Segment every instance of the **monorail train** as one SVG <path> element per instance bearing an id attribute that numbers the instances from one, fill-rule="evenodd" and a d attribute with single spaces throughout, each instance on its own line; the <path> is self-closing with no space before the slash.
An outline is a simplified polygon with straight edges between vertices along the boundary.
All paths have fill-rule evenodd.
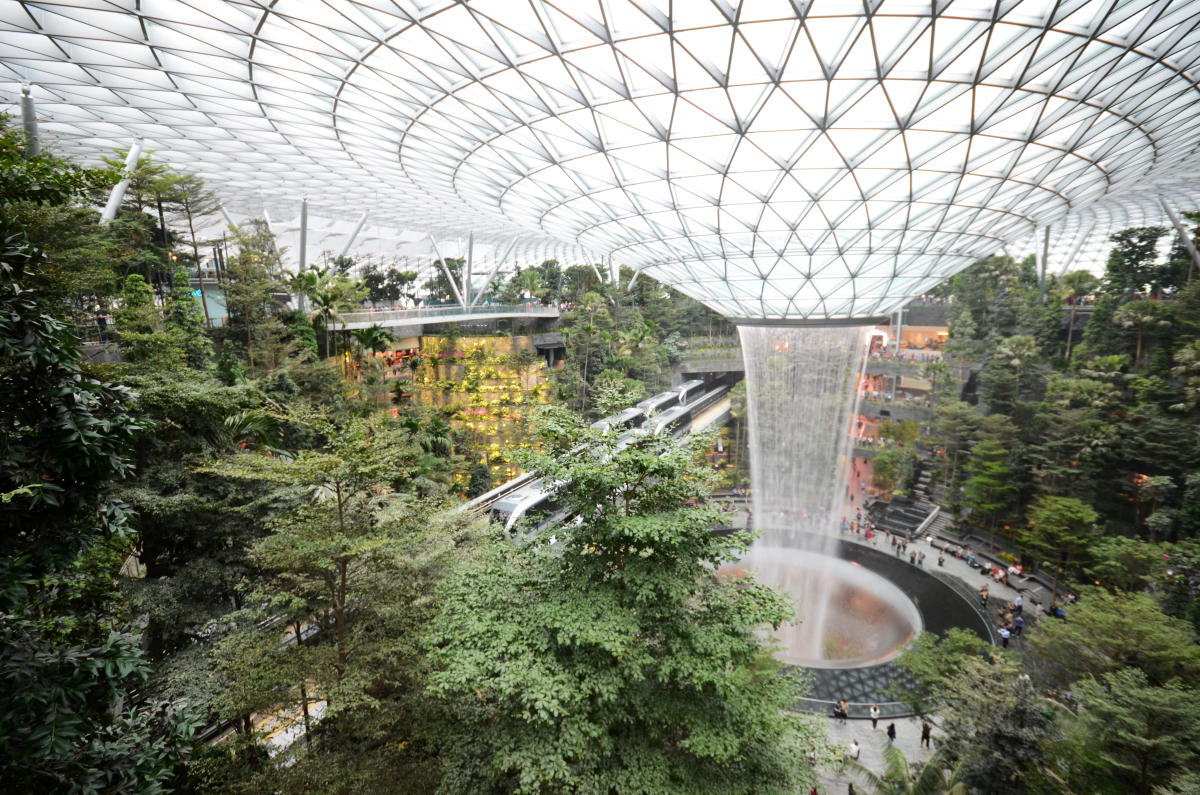
<path id="1" fill-rule="evenodd" d="M 640 424 L 632 426 L 625 424 L 633 418 L 629 409 L 598 422 L 593 428 L 604 422 L 604 430 L 625 428 L 617 440 L 617 448 L 622 449 L 651 433 L 669 433 L 677 439 L 691 432 L 694 421 L 728 394 L 728 386 L 719 386 L 711 391 L 698 394 L 690 390 L 690 402 L 686 405 L 677 405 L 651 416 L 647 422 L 645 413 L 639 410 Z M 538 479 L 527 483 L 511 493 L 496 500 L 488 513 L 493 521 L 503 524 L 505 532 L 511 534 L 517 524 L 527 518 L 537 518 L 529 532 L 535 532 L 560 523 L 569 518 L 568 511 L 560 506 L 552 496 L 544 480 Z M 679 394 L 674 389 L 671 394 Z"/>

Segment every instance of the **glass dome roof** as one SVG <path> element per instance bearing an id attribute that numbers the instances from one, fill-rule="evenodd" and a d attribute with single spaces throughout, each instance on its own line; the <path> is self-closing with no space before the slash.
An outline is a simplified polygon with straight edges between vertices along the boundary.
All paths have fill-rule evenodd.
<path id="1" fill-rule="evenodd" d="M 1027 244 L 1037 227 L 1051 226 L 1060 256 L 1124 219 L 1162 218 L 1159 196 L 1190 210 L 1198 197 L 1188 184 L 1200 163 L 1200 4 L 1190 0 L 810 0 L 471 0 L 190 0 L 20 0 L 0 5 L 0 98 L 12 104 L 22 83 L 33 84 L 44 131 L 65 153 L 91 158 L 127 147 L 136 134 L 166 162 L 204 175 L 235 212 L 253 213 L 304 194 L 328 216 L 350 221 L 364 209 L 402 229 L 521 242 L 629 264 L 733 317 L 818 320 L 883 315 L 1002 245 Z"/>

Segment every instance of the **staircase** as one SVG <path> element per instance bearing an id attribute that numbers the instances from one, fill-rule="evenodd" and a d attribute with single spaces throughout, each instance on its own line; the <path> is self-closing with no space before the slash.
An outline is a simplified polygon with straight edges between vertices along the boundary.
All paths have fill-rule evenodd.
<path id="1" fill-rule="evenodd" d="M 938 506 L 932 499 L 932 475 L 926 462 L 923 458 L 917 464 L 918 471 L 914 487 L 910 495 L 894 497 L 890 503 L 877 503 L 871 507 L 872 518 L 879 529 L 902 535 L 914 533 Z M 941 510 L 926 532 L 937 532 L 950 522 L 947 512 Z"/>

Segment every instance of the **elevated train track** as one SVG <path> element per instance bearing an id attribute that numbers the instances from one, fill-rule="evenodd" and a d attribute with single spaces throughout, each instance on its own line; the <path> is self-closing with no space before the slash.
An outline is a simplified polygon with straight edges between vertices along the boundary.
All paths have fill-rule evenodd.
<path id="1" fill-rule="evenodd" d="M 591 429 L 604 433 L 618 433 L 618 449 L 636 442 L 641 435 L 666 433 L 679 438 L 726 421 L 730 413 L 729 386 L 723 382 L 706 383 L 701 380 L 693 380 L 642 401 L 635 406 L 593 423 Z M 535 513 L 545 514 L 535 529 L 557 524 L 569 518 L 553 501 L 551 486 L 533 473 L 526 473 L 470 501 L 458 510 L 478 514 L 488 513 L 494 521 L 503 523 L 506 532 L 510 532 L 523 519 Z"/>

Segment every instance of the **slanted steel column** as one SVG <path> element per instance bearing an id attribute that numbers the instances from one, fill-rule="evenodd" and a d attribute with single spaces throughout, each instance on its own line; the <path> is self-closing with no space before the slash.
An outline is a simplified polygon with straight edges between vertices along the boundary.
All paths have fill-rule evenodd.
<path id="1" fill-rule="evenodd" d="M 510 255 L 516 244 L 518 238 L 514 238 L 512 241 L 501 255 L 496 258 L 495 265 L 487 277 L 482 286 L 470 302 L 472 306 L 477 304 L 479 300 L 486 292 L 491 285 L 503 264 L 505 260 Z"/>
<path id="2" fill-rule="evenodd" d="M 110 196 L 101 216 L 101 224 L 109 224 L 114 218 L 126 192 L 131 176 L 136 167 L 142 151 L 143 142 L 141 137 L 136 137 L 128 153 L 123 170 L 123 177 L 112 189 Z"/>
<path id="3" fill-rule="evenodd" d="M 1094 219 L 1089 225 L 1086 231 L 1081 234 L 1076 244 L 1064 262 L 1057 275 L 1062 278 L 1073 263 L 1095 227 Z"/>
<path id="4" fill-rule="evenodd" d="M 20 102 L 23 128 L 25 137 L 25 153 L 27 157 L 35 157 L 41 154 L 38 126 L 34 102 L 31 93 L 31 86 L 25 85 L 21 87 L 21 97 Z"/>
<path id="5" fill-rule="evenodd" d="M 474 238 L 473 232 L 470 232 L 468 239 L 467 257 L 464 266 L 462 289 L 462 301 L 464 308 L 468 308 L 473 302 L 471 299 Z"/>
<path id="6" fill-rule="evenodd" d="M 902 307 L 898 308 L 896 314 L 896 330 L 895 341 L 896 353 L 898 354 L 900 350 L 900 344 L 903 327 L 903 314 L 904 308 Z"/>
<path id="7" fill-rule="evenodd" d="M 219 212 L 224 220 L 228 226 L 234 226 L 235 224 L 227 210 L 222 203 L 218 205 Z"/>
<path id="8" fill-rule="evenodd" d="M 1163 207 L 1188 251 L 1192 261 L 1189 265 L 1188 274 L 1186 283 L 1190 284 L 1195 267 L 1200 264 L 1200 256 L 1194 243 L 1177 213 L 1168 205 L 1165 199 L 1159 198 Z"/>
<path id="9" fill-rule="evenodd" d="M 633 288 L 641 272 L 642 268 L 640 266 L 636 268 L 626 288 L 627 291 L 631 291 Z"/>
<path id="10" fill-rule="evenodd" d="M 467 306 L 459 289 L 439 249 L 435 238 L 431 235 L 429 235 L 430 240 L 443 272 L 447 279 L 450 285 L 455 297 L 464 308 Z"/>
<path id="11" fill-rule="evenodd" d="M 343 248 L 340 256 L 345 257 L 361 231 L 368 217 L 368 211 L 364 209 L 357 223 L 346 242 Z"/>

